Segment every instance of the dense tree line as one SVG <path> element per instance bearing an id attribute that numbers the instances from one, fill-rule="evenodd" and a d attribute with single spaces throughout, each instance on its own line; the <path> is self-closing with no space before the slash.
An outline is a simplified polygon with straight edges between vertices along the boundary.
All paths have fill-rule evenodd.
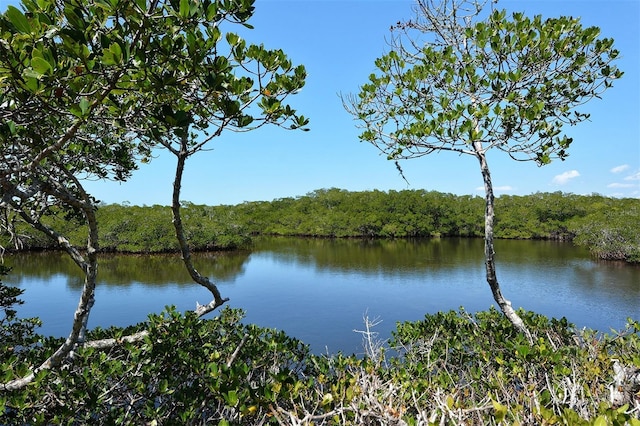
<path id="1" fill-rule="evenodd" d="M 252 236 L 263 235 L 345 238 L 417 238 L 440 237 L 482 237 L 484 198 L 420 190 L 353 192 L 332 188 L 313 191 L 303 196 L 231 205 L 209 206 L 183 202 L 185 229 L 193 250 L 226 250 L 249 247 Z M 589 247 L 598 258 L 640 262 L 640 200 L 628 198 L 612 198 L 599 195 L 579 195 L 554 192 L 520 196 L 502 195 L 496 199 L 496 237 L 514 239 L 553 239 L 570 241 Z M 141 207 L 111 204 L 99 207 L 97 216 L 103 231 L 100 237 L 102 249 L 106 251 L 133 252 L 164 252 L 178 249 L 173 233 L 170 207 L 157 205 Z M 26 229 L 19 229 L 15 232 L 21 236 L 19 247 L 27 249 L 53 248 L 53 243 Z M 77 242 L 83 237 L 83 230 L 73 217 L 61 213 L 47 218 L 63 228 Z M 3 235 L 3 245 L 8 246 L 7 235 Z"/>

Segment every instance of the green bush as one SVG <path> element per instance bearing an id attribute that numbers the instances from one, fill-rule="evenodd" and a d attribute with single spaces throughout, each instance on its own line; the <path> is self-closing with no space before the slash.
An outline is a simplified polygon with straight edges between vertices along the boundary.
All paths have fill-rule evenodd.
<path id="1" fill-rule="evenodd" d="M 307 346 L 279 331 L 243 324 L 240 310 L 223 309 L 215 319 L 203 320 L 190 313 L 183 315 L 170 308 L 159 315 L 151 315 L 146 323 L 124 329 L 93 330 L 88 338 L 120 337 L 144 329 L 149 332 L 139 343 L 121 343 L 104 350 L 86 348 L 77 350 L 76 359 L 59 370 L 40 372 L 33 383 L 22 390 L 0 394 L 0 424 L 190 424 L 194 425 L 311 424 L 351 425 L 422 424 L 622 424 L 639 425 L 640 383 L 624 382 L 626 401 L 611 402 L 610 386 L 614 383 L 613 359 L 630 373 L 640 368 L 640 323 L 629 320 L 627 329 L 618 334 L 599 335 L 587 330 L 577 331 L 564 319 L 551 319 L 529 312 L 519 312 L 536 338 L 531 346 L 496 309 L 471 315 L 462 310 L 425 316 L 424 320 L 399 324 L 389 347 L 383 348 L 371 340 L 374 333 L 368 334 L 369 357 L 341 355 L 321 356 L 310 353 Z M 57 339 L 44 339 L 28 360 L 32 363 L 45 356 L 61 342 Z M 7 359 L 3 360 L 4 381 L 23 375 L 26 370 L 7 367 Z"/>
<path id="2" fill-rule="evenodd" d="M 0 279 L 0 341 L 2 344 L 0 351 L 0 362 L 2 365 L 2 371 L 6 377 L 7 371 L 13 371 L 24 370 L 26 358 L 39 340 L 39 336 L 35 332 L 36 327 L 41 325 L 40 321 L 36 318 L 22 319 L 17 317 L 16 306 L 24 302 L 18 298 L 25 290 L 10 286 L 6 286 Z M 0 278 L 8 273 L 10 269 L 0 264 Z"/>
<path id="3" fill-rule="evenodd" d="M 598 336 L 589 330 L 578 331 L 564 319 L 550 319 L 531 312 L 519 311 L 520 315 L 533 334 L 535 343 L 531 346 L 522 334 L 517 332 L 500 312 L 493 309 L 472 316 L 463 310 L 428 315 L 421 321 L 398 324 L 391 345 L 399 351 L 399 355 L 391 359 L 391 366 L 385 372 L 391 380 L 402 383 L 401 399 L 407 408 L 406 417 L 414 421 L 428 417 L 449 423 L 481 424 L 505 422 L 509 424 L 588 424 L 595 419 L 602 419 L 607 424 L 623 424 L 627 421 L 638 420 L 640 380 L 627 393 L 628 405 L 615 406 L 610 403 L 609 386 L 613 383 L 614 370 L 612 366 L 614 359 L 634 372 L 640 365 L 640 323 L 629 320 L 627 329 L 622 334 Z"/>

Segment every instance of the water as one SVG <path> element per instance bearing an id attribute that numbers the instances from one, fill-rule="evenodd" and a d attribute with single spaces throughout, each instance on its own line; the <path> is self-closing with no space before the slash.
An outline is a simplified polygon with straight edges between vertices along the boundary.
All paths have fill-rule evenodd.
<path id="1" fill-rule="evenodd" d="M 484 277 L 482 239 L 451 239 L 376 241 L 279 238 L 259 239 L 251 252 L 194 255 L 194 262 L 199 271 L 215 280 L 223 296 L 231 298 L 227 306 L 245 309 L 245 321 L 283 330 L 309 344 L 315 353 L 342 351 L 348 353 L 362 353 L 361 336 L 353 330 L 363 330 L 363 316 L 383 320 L 376 329 L 382 339 L 388 338 L 397 321 L 419 320 L 426 314 L 463 307 L 471 313 L 496 305 Z M 624 327 L 627 317 L 640 319 L 640 267 L 593 260 L 586 251 L 565 243 L 542 241 L 500 241 L 496 242 L 498 277 L 505 295 L 514 305 L 549 316 L 566 317 L 577 326 L 607 331 Z M 144 321 L 149 313 L 159 313 L 167 305 L 174 305 L 180 310 L 194 309 L 196 301 L 205 304 L 211 299 L 204 288 L 192 283 L 177 255 L 102 255 L 100 261 L 99 282 L 89 326 L 122 326 Z M 5 262 L 14 269 L 4 282 L 26 289 L 19 312 L 22 317 L 37 316 L 44 322 L 41 333 L 59 336 L 68 335 L 82 285 L 82 274 L 64 253 L 31 253 L 9 256 Z"/>

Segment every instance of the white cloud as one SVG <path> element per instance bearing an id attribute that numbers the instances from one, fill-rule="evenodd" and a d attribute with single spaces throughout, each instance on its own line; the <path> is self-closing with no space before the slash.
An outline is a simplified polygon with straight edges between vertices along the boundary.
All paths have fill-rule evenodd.
<path id="1" fill-rule="evenodd" d="M 620 173 L 628 169 L 630 165 L 624 164 L 619 166 L 614 167 L 609 171 L 612 173 Z"/>
<path id="2" fill-rule="evenodd" d="M 612 183 L 606 186 L 609 188 L 631 188 L 636 186 L 637 185 L 633 184 L 615 183 Z"/>
<path id="3" fill-rule="evenodd" d="M 571 170 L 555 176 L 552 181 L 554 183 L 559 185 L 563 185 L 567 183 L 569 180 L 577 177 L 581 175 L 580 174 L 577 170 Z"/>
<path id="4" fill-rule="evenodd" d="M 640 172 L 638 172 L 636 173 L 631 175 L 624 178 L 624 180 L 640 180 Z"/>

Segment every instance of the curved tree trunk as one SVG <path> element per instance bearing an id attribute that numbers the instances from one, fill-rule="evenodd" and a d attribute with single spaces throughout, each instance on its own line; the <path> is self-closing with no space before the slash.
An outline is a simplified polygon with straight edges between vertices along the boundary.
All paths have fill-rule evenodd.
<path id="1" fill-rule="evenodd" d="M 173 222 L 180 248 L 183 261 L 192 279 L 197 283 L 208 289 L 212 294 L 214 299 L 209 303 L 205 305 L 197 305 L 195 312 L 200 316 L 214 310 L 230 299 L 222 297 L 217 286 L 206 277 L 202 276 L 195 268 L 191 260 L 191 254 L 185 236 L 181 216 L 180 195 L 182 178 L 185 162 L 189 155 L 187 143 L 188 141 L 187 132 L 185 132 L 179 151 L 174 153 L 177 157 L 177 163 L 173 189 L 172 206 Z"/>
<path id="2" fill-rule="evenodd" d="M 36 219 L 29 217 L 25 212 L 20 211 L 21 216 L 32 226 L 57 241 L 60 246 L 64 249 L 79 267 L 83 270 L 85 277 L 80 299 L 74 315 L 71 332 L 61 346 L 47 359 L 39 366 L 26 376 L 0 385 L 1 390 L 15 390 L 20 389 L 32 382 L 36 374 L 41 370 L 54 368 L 60 366 L 64 359 L 72 355 L 75 348 L 84 342 L 89 315 L 95 301 L 95 292 L 98 264 L 97 259 L 98 237 L 98 228 L 94 210 L 90 207 L 84 210 L 89 230 L 86 259 L 82 255 L 77 249 L 70 244 L 68 240 Z"/>
<path id="3" fill-rule="evenodd" d="M 485 154 L 482 150 L 479 142 L 474 142 L 474 150 L 479 161 L 485 189 L 485 219 L 484 248 L 486 272 L 486 278 L 492 292 L 494 299 L 503 313 L 516 328 L 524 334 L 531 343 L 533 342 L 532 337 L 528 329 L 520 317 L 513 308 L 510 301 L 505 298 L 502 294 L 496 273 L 494 244 L 493 243 L 494 213 L 494 196 L 492 183 L 490 173 Z"/>

